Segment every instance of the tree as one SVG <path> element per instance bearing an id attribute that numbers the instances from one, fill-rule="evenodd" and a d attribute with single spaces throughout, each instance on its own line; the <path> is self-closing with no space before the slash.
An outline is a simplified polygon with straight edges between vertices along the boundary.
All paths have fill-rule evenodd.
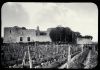
<path id="1" fill-rule="evenodd" d="M 50 37 L 53 42 L 58 42 L 62 43 L 60 42 L 72 43 L 76 43 L 76 38 L 81 35 L 79 34 L 81 33 L 77 32 L 72 31 L 69 27 L 63 28 L 65 27 L 57 27 L 53 29 L 50 31 Z"/>
<path id="2" fill-rule="evenodd" d="M 50 38 L 51 38 L 53 42 L 56 42 L 58 37 L 57 36 L 57 30 L 55 28 L 51 30 L 49 36 L 50 34 Z"/>
<path id="3" fill-rule="evenodd" d="M 81 37 L 80 33 L 78 32 L 72 32 L 72 43 L 76 43 L 76 41 L 77 37 Z"/>
<path id="4" fill-rule="evenodd" d="M 93 38 L 93 37 L 89 35 L 85 35 L 84 37 L 92 40 Z"/>

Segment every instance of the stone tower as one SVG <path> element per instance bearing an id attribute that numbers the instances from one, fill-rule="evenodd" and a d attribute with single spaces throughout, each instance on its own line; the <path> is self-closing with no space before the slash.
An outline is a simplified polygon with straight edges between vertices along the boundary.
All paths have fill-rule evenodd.
<path id="1" fill-rule="evenodd" d="M 37 26 L 36 35 L 37 36 L 41 35 L 40 34 L 39 26 Z"/>

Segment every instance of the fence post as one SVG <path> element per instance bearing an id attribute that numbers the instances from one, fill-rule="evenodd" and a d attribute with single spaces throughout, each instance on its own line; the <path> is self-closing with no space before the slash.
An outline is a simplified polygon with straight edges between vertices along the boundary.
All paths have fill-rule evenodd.
<path id="1" fill-rule="evenodd" d="M 23 60 L 22 65 L 25 65 L 25 62 L 26 52 L 25 52 Z"/>
<path id="2" fill-rule="evenodd" d="M 68 59 L 67 64 L 67 68 L 69 68 L 69 65 L 68 64 L 71 60 L 71 56 L 70 49 L 70 45 L 68 45 Z"/>
<path id="3" fill-rule="evenodd" d="M 81 47 L 83 53 L 83 50 L 84 44 L 81 44 Z"/>
<path id="4" fill-rule="evenodd" d="M 30 68 L 32 68 L 32 62 L 29 49 L 29 45 L 28 47 L 28 51 L 29 59 Z"/>
<path id="5" fill-rule="evenodd" d="M 56 47 L 57 49 L 56 53 L 58 53 L 58 47 L 59 45 L 57 43 Z"/>
<path id="6" fill-rule="evenodd" d="M 68 45 L 68 63 L 71 59 L 70 49 L 70 45 Z"/>

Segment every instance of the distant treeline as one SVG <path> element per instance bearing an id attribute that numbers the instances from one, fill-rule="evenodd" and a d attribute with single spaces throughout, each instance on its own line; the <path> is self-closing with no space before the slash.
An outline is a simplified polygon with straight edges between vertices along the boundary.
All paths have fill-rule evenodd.
<path id="1" fill-rule="evenodd" d="M 91 38 L 92 40 L 92 36 L 86 35 L 87 36 L 83 36 L 79 33 L 81 32 L 76 32 L 72 31 L 69 27 L 60 27 L 62 26 L 54 28 L 50 31 L 50 34 L 49 34 L 52 41 L 53 42 L 55 42 L 60 43 L 58 42 L 62 43 L 60 42 L 73 43 L 71 44 L 76 43 L 77 36 L 78 37 L 83 38 Z"/>

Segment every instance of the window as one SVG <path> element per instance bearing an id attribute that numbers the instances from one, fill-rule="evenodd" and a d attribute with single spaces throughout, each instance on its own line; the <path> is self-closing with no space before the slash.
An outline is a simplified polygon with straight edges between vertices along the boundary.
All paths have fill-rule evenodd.
<path id="1" fill-rule="evenodd" d="M 40 32 L 40 35 L 46 35 L 46 33 L 44 32 Z"/>
<path id="2" fill-rule="evenodd" d="M 30 37 L 27 37 L 27 40 L 30 41 Z"/>
<path id="3" fill-rule="evenodd" d="M 10 32 L 11 34 L 11 29 Z"/>
<path id="4" fill-rule="evenodd" d="M 23 37 L 20 37 L 20 41 L 23 41 Z"/>

